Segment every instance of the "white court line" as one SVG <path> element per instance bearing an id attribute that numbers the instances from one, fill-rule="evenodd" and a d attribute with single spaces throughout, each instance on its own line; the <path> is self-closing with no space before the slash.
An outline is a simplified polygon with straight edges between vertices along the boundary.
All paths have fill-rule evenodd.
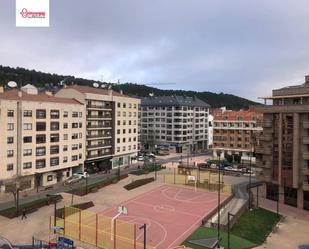
<path id="1" fill-rule="evenodd" d="M 204 204 L 211 203 L 217 201 L 217 198 L 215 198 L 211 199 L 207 198 L 209 200 L 201 201 L 194 201 L 196 202 L 188 200 L 176 199 L 167 195 L 166 192 L 171 188 L 166 188 L 168 189 L 161 190 L 162 195 L 166 197 L 165 198 L 176 201 L 192 204 Z"/>
<path id="2" fill-rule="evenodd" d="M 186 215 L 189 216 L 200 218 L 202 218 L 202 216 L 200 216 L 189 213 L 181 211 L 174 210 L 170 210 L 169 212 L 173 212 Z M 156 211 L 155 206 L 151 204 L 142 203 L 137 201 L 133 201 L 133 203 L 140 205 L 148 206 L 153 208 L 154 210 L 155 211 Z M 159 212 L 158 210 L 157 212 Z"/>

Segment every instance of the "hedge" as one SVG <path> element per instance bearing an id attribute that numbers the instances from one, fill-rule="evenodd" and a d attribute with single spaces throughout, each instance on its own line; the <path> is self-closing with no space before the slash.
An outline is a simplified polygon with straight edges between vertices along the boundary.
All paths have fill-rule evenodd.
<path id="1" fill-rule="evenodd" d="M 133 189 L 149 183 L 154 181 L 154 177 L 150 177 L 152 178 L 148 178 L 140 179 L 136 180 L 131 183 L 124 186 L 125 189 L 127 190 L 131 190 Z"/>

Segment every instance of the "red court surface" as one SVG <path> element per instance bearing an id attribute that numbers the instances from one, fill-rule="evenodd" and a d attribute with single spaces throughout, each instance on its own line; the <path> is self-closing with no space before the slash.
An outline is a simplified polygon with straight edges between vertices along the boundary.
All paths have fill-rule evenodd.
<path id="1" fill-rule="evenodd" d="M 147 224 L 147 245 L 153 246 L 159 249 L 165 249 L 174 246 L 180 245 L 195 229 L 201 225 L 202 219 L 208 216 L 216 210 L 217 206 L 217 193 L 200 190 L 196 192 L 192 189 L 170 185 L 164 185 L 120 204 L 128 208 L 128 215 L 120 215 L 119 219 L 125 220 L 134 223 L 138 225 Z M 108 216 L 115 216 L 117 213 L 117 207 L 103 211 L 101 214 Z M 143 242 L 143 233 L 141 229 L 137 235 L 137 241 L 141 243 Z M 221 203 L 224 203 L 228 201 L 229 195 L 221 194 Z"/>

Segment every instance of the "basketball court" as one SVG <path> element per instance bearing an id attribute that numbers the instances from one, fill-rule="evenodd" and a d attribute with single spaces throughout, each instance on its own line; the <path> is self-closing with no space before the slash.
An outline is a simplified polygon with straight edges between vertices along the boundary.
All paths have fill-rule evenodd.
<path id="1" fill-rule="evenodd" d="M 165 185 L 138 196 L 120 204 L 127 208 L 127 214 L 121 214 L 117 219 L 136 224 L 139 227 L 146 223 L 147 229 L 147 245 L 160 249 L 164 249 L 178 245 L 184 241 L 194 230 L 200 226 L 203 219 L 208 216 L 212 215 L 216 212 L 218 199 L 217 198 L 217 192 L 209 192 L 204 190 L 188 188 L 172 185 Z M 113 217 L 118 214 L 118 206 L 99 213 L 105 216 Z M 143 243 L 143 229 L 137 229 L 136 239 L 139 243 Z M 221 203 L 222 205 L 228 201 L 229 195 L 221 193 Z"/>

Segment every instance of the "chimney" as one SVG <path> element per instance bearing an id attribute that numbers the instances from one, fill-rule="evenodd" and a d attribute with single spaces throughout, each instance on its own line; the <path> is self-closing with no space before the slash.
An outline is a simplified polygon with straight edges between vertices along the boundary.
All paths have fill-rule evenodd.
<path id="1" fill-rule="evenodd" d="M 22 96 L 22 91 L 20 89 L 18 92 L 18 97 L 21 98 Z"/>
<path id="2" fill-rule="evenodd" d="M 0 89 L 0 93 L 3 93 L 4 92 L 4 88 L 1 84 Z"/>
<path id="3" fill-rule="evenodd" d="M 305 78 L 305 83 L 309 83 L 309 75 L 306 75 Z"/>
<path id="4" fill-rule="evenodd" d="M 53 96 L 53 95 L 52 91 L 47 90 L 46 89 L 45 94 L 49 96 Z"/>
<path id="5" fill-rule="evenodd" d="M 122 96 L 123 94 L 123 90 L 121 88 L 120 93 Z"/>

